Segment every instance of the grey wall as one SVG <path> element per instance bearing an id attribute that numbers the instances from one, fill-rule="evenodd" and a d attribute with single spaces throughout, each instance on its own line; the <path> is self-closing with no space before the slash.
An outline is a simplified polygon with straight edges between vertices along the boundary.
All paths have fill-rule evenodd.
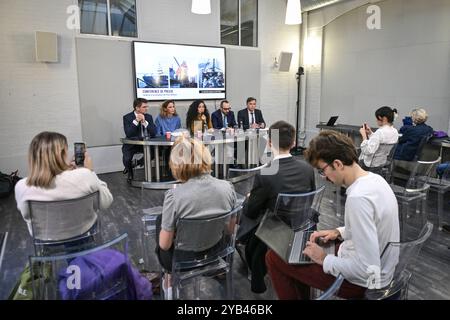
<path id="1" fill-rule="evenodd" d="M 367 15 L 365 6 L 347 13 L 333 21 L 324 28 L 321 102 L 320 119 L 325 122 L 331 115 L 339 114 L 339 123 L 358 124 L 367 121 L 374 126 L 374 110 L 383 105 L 389 105 L 398 108 L 400 119 L 416 106 L 421 106 L 427 110 L 430 115 L 428 123 L 436 130 L 448 131 L 450 111 L 450 1 L 434 0 L 388 0 L 377 4 L 381 9 L 381 30 L 368 30 L 366 26 Z"/>
<path id="2" fill-rule="evenodd" d="M 131 61 L 131 46 L 129 41 L 113 41 L 96 39 L 76 38 L 80 99 L 81 121 L 83 138 L 89 147 L 105 145 L 114 145 L 120 143 L 120 138 L 124 136 L 122 126 L 122 116 L 132 110 L 132 102 L 134 98 L 133 79 Z"/>
<path id="3" fill-rule="evenodd" d="M 81 139 L 80 117 L 74 32 L 66 27 L 67 14 L 66 10 L 69 5 L 73 4 L 73 0 L 42 0 L 38 1 L 20 0 L 0 0 L 0 7 L 0 170 L 5 173 L 18 169 L 21 176 L 27 176 L 27 151 L 32 138 L 38 133 L 45 130 L 63 133 L 68 138 L 69 146 Z M 58 36 L 58 51 L 59 61 L 55 63 L 36 62 L 34 31 L 56 32 Z"/>

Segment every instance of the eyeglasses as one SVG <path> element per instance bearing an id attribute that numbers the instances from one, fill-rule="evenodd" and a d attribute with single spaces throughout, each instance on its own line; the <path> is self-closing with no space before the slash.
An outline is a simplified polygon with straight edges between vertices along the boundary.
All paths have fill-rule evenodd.
<path id="1" fill-rule="evenodd" d="M 325 172 L 325 169 L 331 164 L 328 164 L 322 168 L 319 168 L 318 170 L 318 174 L 324 177 L 326 176 L 324 170 Z"/>
<path id="2" fill-rule="evenodd" d="M 231 108 L 222 108 L 223 111 L 227 111 L 231 110 Z"/>

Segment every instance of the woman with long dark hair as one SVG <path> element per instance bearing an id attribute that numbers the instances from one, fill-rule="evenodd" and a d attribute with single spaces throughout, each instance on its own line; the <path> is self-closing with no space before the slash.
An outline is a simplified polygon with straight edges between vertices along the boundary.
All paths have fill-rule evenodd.
<path id="1" fill-rule="evenodd" d="M 209 112 L 203 100 L 195 100 L 189 107 L 186 119 L 187 129 L 189 129 L 191 134 L 192 135 L 199 131 L 203 131 L 204 127 L 207 127 L 207 129 L 212 129 L 212 124 Z"/>

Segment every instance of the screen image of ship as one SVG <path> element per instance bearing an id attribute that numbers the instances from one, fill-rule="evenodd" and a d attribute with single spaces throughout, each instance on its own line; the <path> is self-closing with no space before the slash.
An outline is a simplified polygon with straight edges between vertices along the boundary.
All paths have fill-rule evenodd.
<path id="1" fill-rule="evenodd" d="M 224 76 L 224 72 L 219 67 L 219 65 L 216 59 L 212 59 L 205 62 L 199 64 L 199 78 L 200 88 L 224 88 L 224 82 L 225 84 Z"/>
<path id="2" fill-rule="evenodd" d="M 137 87 L 140 88 L 168 88 L 169 86 L 169 79 L 168 75 L 165 74 L 160 64 L 159 63 L 156 73 L 146 74 L 141 75 L 137 77 Z"/>

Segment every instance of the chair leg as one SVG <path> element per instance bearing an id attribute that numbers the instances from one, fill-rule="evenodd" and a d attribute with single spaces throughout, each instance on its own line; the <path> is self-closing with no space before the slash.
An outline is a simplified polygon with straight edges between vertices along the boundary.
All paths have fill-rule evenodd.
<path id="1" fill-rule="evenodd" d="M 406 221 L 408 214 L 408 203 L 404 202 L 401 202 L 401 212 L 400 217 L 401 215 L 400 224 L 400 238 L 402 242 L 405 241 L 406 237 L 407 230 L 406 225 L 407 227 Z"/>
<path id="2" fill-rule="evenodd" d="M 421 212 L 422 226 L 424 226 L 426 224 L 427 220 L 427 196 L 425 195 L 422 199 L 421 204 L 422 204 L 421 208 Z"/>
<path id="3" fill-rule="evenodd" d="M 438 192 L 438 227 L 440 231 L 442 231 L 443 221 L 443 216 L 444 198 L 444 193 L 439 191 Z"/>
<path id="4" fill-rule="evenodd" d="M 234 296 L 233 279 L 233 268 L 232 270 L 233 262 L 233 254 L 230 254 L 228 258 L 227 256 L 228 264 L 228 269 L 226 273 L 226 299 L 231 300 L 233 300 Z"/>
<path id="5" fill-rule="evenodd" d="M 201 278 L 202 277 L 198 276 L 193 279 L 194 283 L 194 299 L 199 300 L 200 300 L 200 286 Z"/>

